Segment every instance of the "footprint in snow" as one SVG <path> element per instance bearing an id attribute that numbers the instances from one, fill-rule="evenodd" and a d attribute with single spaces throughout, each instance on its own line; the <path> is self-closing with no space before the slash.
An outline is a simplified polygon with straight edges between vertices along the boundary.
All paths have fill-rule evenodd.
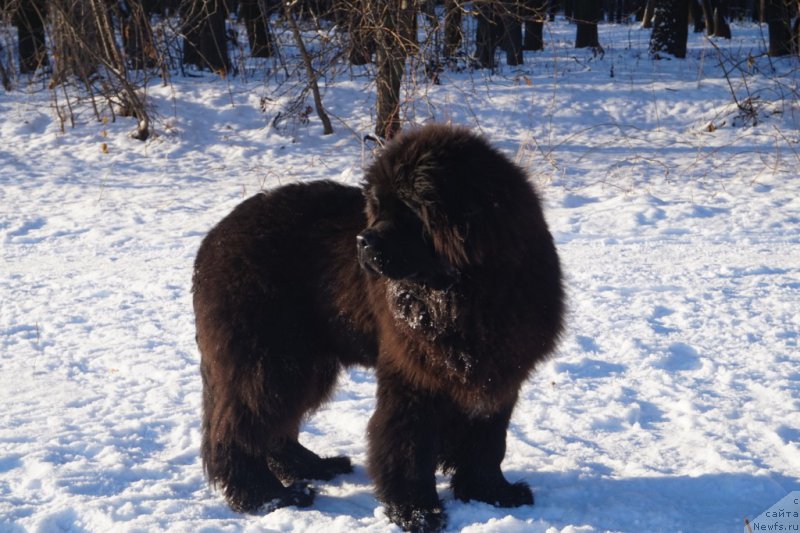
<path id="1" fill-rule="evenodd" d="M 658 222 L 666 218 L 666 213 L 663 209 L 656 207 L 651 207 L 635 214 L 636 222 L 642 226 L 654 225 Z"/>
<path id="2" fill-rule="evenodd" d="M 571 377 L 579 379 L 605 378 L 617 374 L 623 374 L 626 370 L 626 366 L 619 364 L 606 362 L 598 359 L 584 358 L 578 363 L 559 363 L 555 365 L 555 370 L 560 373 L 563 372 L 569 373 Z"/>
<path id="3" fill-rule="evenodd" d="M 10 240 L 14 239 L 14 240 L 18 239 L 22 242 L 31 243 L 40 242 L 44 237 L 33 238 L 29 237 L 29 234 L 44 227 L 46 223 L 46 219 L 40 217 L 31 220 L 27 220 L 21 225 L 18 228 L 8 232 L 6 237 Z"/>
<path id="4" fill-rule="evenodd" d="M 576 340 L 580 347 L 583 352 L 594 353 L 599 353 L 601 350 L 597 344 L 594 339 L 586 336 L 580 335 L 576 336 Z"/>
<path id="5" fill-rule="evenodd" d="M 654 365 L 658 368 L 669 371 L 684 371 L 697 370 L 702 367 L 702 362 L 699 354 L 694 348 L 684 343 L 677 342 L 670 345 L 668 349 L 668 354 Z"/>
<path id="6" fill-rule="evenodd" d="M 695 218 L 711 218 L 720 215 L 728 214 L 730 210 L 726 208 L 721 208 L 704 206 L 700 205 L 693 205 L 688 217 Z"/>
<path id="7" fill-rule="evenodd" d="M 647 319 L 648 323 L 655 333 L 660 334 L 666 334 L 678 332 L 679 330 L 673 327 L 667 326 L 662 319 L 671 315 L 676 311 L 663 306 L 656 306 L 651 314 Z"/>
<path id="8" fill-rule="evenodd" d="M 588 204 L 595 203 L 599 201 L 597 198 L 584 196 L 576 194 L 569 194 L 563 199 L 562 203 L 563 207 L 568 208 L 578 208 L 584 206 Z"/>
<path id="9" fill-rule="evenodd" d="M 782 425 L 775 431 L 778 435 L 785 444 L 800 443 L 800 429 Z"/>
<path id="10" fill-rule="evenodd" d="M 23 466 L 22 457 L 21 455 L 13 454 L 14 455 L 9 455 L 0 459 L 0 473 L 5 473 Z"/>

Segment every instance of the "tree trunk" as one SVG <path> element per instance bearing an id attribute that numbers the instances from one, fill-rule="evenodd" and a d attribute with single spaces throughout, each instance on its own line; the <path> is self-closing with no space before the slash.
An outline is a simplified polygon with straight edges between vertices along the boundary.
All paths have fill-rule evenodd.
<path id="1" fill-rule="evenodd" d="M 713 0 L 714 10 L 714 36 L 731 39 L 731 30 L 726 18 L 728 18 L 726 4 L 724 0 Z"/>
<path id="2" fill-rule="evenodd" d="M 4 51 L 1 43 L 0 45 L 0 83 L 6 91 L 10 91 L 12 87 L 11 80 L 8 73 L 8 69 L 6 67 L 3 62 Z"/>
<path id="3" fill-rule="evenodd" d="M 39 67 L 47 64 L 47 57 L 45 41 L 45 5 L 43 0 L 29 0 L 20 4 L 14 12 L 13 23 L 17 28 L 18 36 L 20 64 L 20 73 L 32 73 Z"/>
<path id="4" fill-rule="evenodd" d="M 132 68 L 137 69 L 151 68 L 156 65 L 158 58 L 153 41 L 152 30 L 149 19 L 150 13 L 149 6 L 140 0 L 126 0 L 117 4 L 119 7 L 118 11 L 121 21 L 121 30 L 125 53 Z"/>
<path id="5" fill-rule="evenodd" d="M 626 22 L 625 4 L 624 0 L 614 0 L 612 4 L 613 6 L 613 19 L 615 23 L 621 24 L 625 21 Z"/>
<path id="6" fill-rule="evenodd" d="M 686 54 L 688 34 L 688 13 L 689 5 L 688 0 L 655 0 L 655 19 L 650 41 L 650 52 L 654 59 L 660 59 L 663 52 L 678 58 L 685 58 Z"/>
<path id="7" fill-rule="evenodd" d="M 598 32 L 597 24 L 600 17 L 600 6 L 598 0 L 575 0 L 574 16 L 577 26 L 575 48 L 595 47 L 599 47 Z"/>
<path id="8" fill-rule="evenodd" d="M 53 49 L 59 51 L 53 72 L 52 83 L 56 85 L 64 82 L 72 75 L 87 84 L 90 76 L 97 68 L 96 58 L 86 52 L 102 49 L 98 41 L 97 28 L 92 19 L 91 6 L 86 2 L 75 2 L 71 0 L 52 0 L 48 3 L 52 29 L 52 41 Z"/>
<path id="9" fill-rule="evenodd" d="M 411 55 L 416 47 L 413 31 L 416 9 L 414 0 L 374 0 L 370 2 L 372 6 L 372 18 L 376 23 L 377 33 L 376 37 L 377 51 L 376 55 L 377 71 L 376 84 L 377 88 L 376 109 L 376 135 L 384 139 L 390 139 L 400 131 L 400 96 L 401 84 L 406 58 Z"/>
<path id="10" fill-rule="evenodd" d="M 349 60 L 352 65 L 363 65 L 369 63 L 372 58 L 372 53 L 375 52 L 375 35 L 374 26 L 370 27 L 367 15 L 376 7 L 371 7 L 370 0 L 350 0 L 353 5 L 346 7 L 340 7 L 339 9 L 346 12 L 349 40 Z"/>
<path id="11" fill-rule="evenodd" d="M 768 26 L 769 40 L 768 56 L 783 56 L 792 54 L 793 50 L 793 39 L 792 30 L 790 24 L 790 15 L 788 7 L 784 0 L 761 0 L 761 10 Z"/>
<path id="12" fill-rule="evenodd" d="M 647 0 L 645 6 L 642 17 L 642 28 L 647 29 L 651 28 L 653 23 L 655 3 L 655 0 Z"/>
<path id="13" fill-rule="evenodd" d="M 477 11 L 476 40 L 476 50 L 475 55 L 480 68 L 495 68 L 495 52 L 498 42 L 499 27 L 501 24 L 500 18 L 495 5 L 490 1 L 476 1 L 474 5 Z"/>
<path id="14" fill-rule="evenodd" d="M 323 135 L 328 135 L 333 133 L 333 129 L 329 118 L 323 106 L 320 91 L 318 86 L 316 73 L 314 72 L 312 62 L 305 45 L 298 25 L 291 10 L 291 5 L 284 2 L 284 15 L 289 24 L 295 40 L 302 57 L 315 104 L 315 110 L 323 125 Z"/>
<path id="15" fill-rule="evenodd" d="M 224 76 L 230 69 L 230 62 L 227 49 L 225 22 L 227 15 L 226 8 L 223 0 L 187 0 L 181 4 L 182 18 L 182 31 L 184 39 L 183 49 L 184 53 L 183 63 L 197 66 L 202 69 L 207 68 Z"/>
<path id="16" fill-rule="evenodd" d="M 705 23 L 702 6 L 699 0 L 690 0 L 690 11 L 694 29 L 694 33 L 702 33 L 705 29 Z"/>
<path id="17" fill-rule="evenodd" d="M 507 64 L 512 66 L 523 64 L 522 44 L 522 28 L 519 11 L 516 7 L 516 2 L 505 0 L 477 0 L 474 5 L 477 11 L 476 42 L 476 50 L 475 55 L 480 68 L 495 68 L 495 50 L 499 45 L 506 52 Z"/>
<path id="18" fill-rule="evenodd" d="M 463 38 L 461 29 L 462 13 L 462 9 L 458 4 L 456 0 L 445 0 L 444 33 L 444 53 L 445 57 L 452 57 L 456 55 L 461 45 Z"/>
<path id="19" fill-rule="evenodd" d="M 266 0 L 240 0 L 240 14 L 244 22 L 247 34 L 252 57 L 272 57 L 274 50 L 274 40 L 269 25 L 269 18 L 272 10 L 268 8 Z"/>
<path id="20" fill-rule="evenodd" d="M 800 0 L 797 0 L 796 11 L 798 15 L 795 19 L 792 29 L 792 35 L 794 51 L 796 52 L 800 51 Z"/>
<path id="21" fill-rule="evenodd" d="M 500 35 L 502 46 L 506 53 L 506 61 L 508 66 L 515 66 L 523 64 L 523 47 L 522 24 L 518 7 L 518 2 L 506 0 L 501 2 L 501 22 Z"/>
<path id="22" fill-rule="evenodd" d="M 714 19 L 714 8 L 711 0 L 700 0 L 700 4 L 702 9 L 703 17 L 705 22 L 706 32 L 707 36 L 712 36 L 715 34 Z"/>
<path id="23" fill-rule="evenodd" d="M 574 21 L 574 10 L 575 0 L 563 0 L 563 5 L 565 18 L 566 18 L 570 21 Z"/>
<path id="24" fill-rule="evenodd" d="M 522 16 L 524 23 L 524 33 L 523 50 L 539 51 L 543 49 L 543 25 L 547 12 L 547 2 L 540 0 L 524 0 L 522 7 L 523 11 Z"/>

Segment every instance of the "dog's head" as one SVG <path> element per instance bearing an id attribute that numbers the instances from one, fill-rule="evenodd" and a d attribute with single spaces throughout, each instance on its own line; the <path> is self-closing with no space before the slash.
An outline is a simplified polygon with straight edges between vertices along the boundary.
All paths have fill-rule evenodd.
<path id="1" fill-rule="evenodd" d="M 434 245 L 434 237 L 421 218 L 415 206 L 399 198 L 394 190 L 388 190 L 376 184 L 365 188 L 366 210 L 368 225 L 357 237 L 358 260 L 362 268 L 370 274 L 385 277 L 392 280 L 407 280 L 434 286 L 448 283 L 448 275 L 454 269 L 437 252 Z"/>
<path id="2" fill-rule="evenodd" d="M 368 226 L 358 237 L 357 245 L 360 264 L 366 271 L 393 279 L 404 279 L 442 283 L 469 267 L 481 264 L 505 246 L 503 257 L 512 257 L 519 242 L 517 225 L 527 216 L 541 216 L 535 194 L 520 169 L 481 137 L 464 128 L 432 125 L 404 133 L 395 138 L 367 170 L 364 188 Z"/>

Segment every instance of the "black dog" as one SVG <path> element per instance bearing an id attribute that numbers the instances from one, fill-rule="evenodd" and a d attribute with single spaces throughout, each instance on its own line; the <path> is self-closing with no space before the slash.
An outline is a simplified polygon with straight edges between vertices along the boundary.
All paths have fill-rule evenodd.
<path id="1" fill-rule="evenodd" d="M 304 480 L 329 478 L 352 469 L 346 457 L 321 458 L 297 442 L 301 419 L 329 397 L 341 368 L 355 364 L 375 366 L 378 383 L 377 409 L 369 424 L 369 470 L 390 519 L 410 531 L 434 531 L 444 526 L 446 520 L 434 485 L 437 467 L 451 474 L 454 496 L 509 507 L 533 503 L 532 493 L 525 483 L 509 484 L 501 472 L 508 423 L 521 386 L 535 366 L 552 352 L 562 326 L 563 298 L 559 261 L 536 194 L 521 170 L 481 138 L 462 128 L 430 126 L 397 137 L 368 169 L 364 190 L 325 182 L 286 186 L 245 200 L 206 236 L 196 258 L 193 291 L 204 388 L 202 456 L 210 482 L 221 485 L 229 505 L 237 511 L 255 511 L 264 506 L 310 505 L 314 494 Z"/>

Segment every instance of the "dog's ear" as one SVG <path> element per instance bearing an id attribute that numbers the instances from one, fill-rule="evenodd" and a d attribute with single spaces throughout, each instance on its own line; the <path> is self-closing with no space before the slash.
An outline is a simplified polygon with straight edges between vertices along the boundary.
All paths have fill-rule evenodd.
<path id="1" fill-rule="evenodd" d="M 446 209 L 437 200 L 420 206 L 419 215 L 427 232 L 431 239 L 436 253 L 439 257 L 444 258 L 451 267 L 457 270 L 476 262 L 480 262 L 481 258 L 468 253 L 469 223 L 457 223 L 450 218 Z"/>
<path id="2" fill-rule="evenodd" d="M 469 222 L 463 219 L 463 208 L 460 201 L 455 201 L 446 190 L 447 171 L 440 163 L 444 158 L 436 158 L 434 154 L 424 154 L 416 160 L 409 181 L 409 205 L 413 204 L 413 208 L 422 222 L 433 243 L 437 256 L 444 258 L 454 269 L 459 269 L 482 259 L 468 252 Z"/>
<path id="3" fill-rule="evenodd" d="M 411 180 L 411 186 L 412 194 L 418 204 L 424 206 L 429 206 L 439 203 L 440 199 L 435 187 L 434 187 L 430 177 L 433 169 L 429 167 L 424 168 L 416 168 Z"/>

